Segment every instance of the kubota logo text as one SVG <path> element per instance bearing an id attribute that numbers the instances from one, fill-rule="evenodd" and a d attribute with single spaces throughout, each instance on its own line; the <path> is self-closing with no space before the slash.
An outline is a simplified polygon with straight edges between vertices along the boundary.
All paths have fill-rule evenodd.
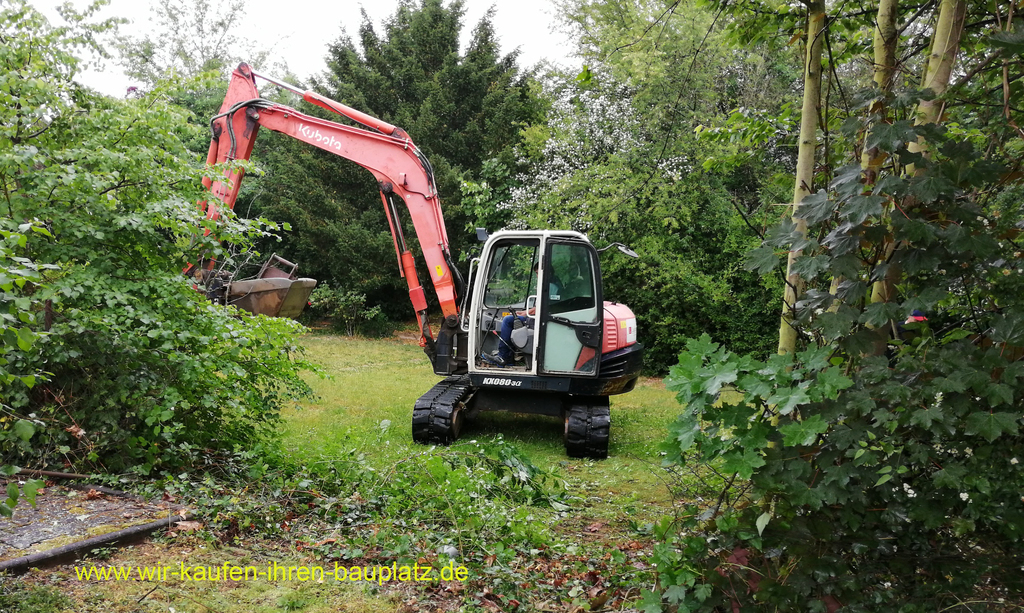
<path id="1" fill-rule="evenodd" d="M 342 142 L 330 135 L 323 135 L 319 130 L 300 123 L 298 130 L 299 135 L 305 139 L 319 143 L 324 146 L 340 150 L 342 147 Z"/>

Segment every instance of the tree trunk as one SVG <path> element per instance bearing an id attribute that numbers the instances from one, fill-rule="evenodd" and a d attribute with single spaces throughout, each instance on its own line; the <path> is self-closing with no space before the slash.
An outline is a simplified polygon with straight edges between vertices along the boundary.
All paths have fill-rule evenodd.
<path id="1" fill-rule="evenodd" d="M 935 99 L 921 101 L 918 106 L 916 124 L 940 123 L 944 102 L 938 98 L 947 90 L 958 50 L 966 12 L 966 0 L 942 0 L 926 71 L 921 85 L 935 93 Z M 891 266 L 884 277 L 872 285 L 871 303 L 888 302 L 895 298 L 895 288 L 901 275 L 901 267 Z M 876 63 L 876 84 L 879 77 L 878 69 L 879 33 L 883 33 L 883 12 L 886 2 L 894 0 L 884 0 L 879 10 L 878 27 L 875 41 Z M 883 261 L 890 260 L 897 246 L 890 235 L 886 243 L 882 257 Z M 913 152 L 920 152 L 928 156 L 927 146 L 923 139 L 908 144 L 908 149 Z M 880 330 L 881 338 L 876 349 L 875 354 L 884 352 L 889 332 Z M 908 175 L 916 173 L 912 165 L 907 168 Z M 895 29 L 895 10 L 891 17 Z"/>
<path id="2" fill-rule="evenodd" d="M 888 110 L 885 103 L 885 98 L 892 90 L 895 71 L 898 32 L 896 21 L 898 0 L 881 0 L 878 10 L 874 32 L 874 72 L 873 81 L 882 94 L 871 106 L 871 114 L 878 116 L 877 121 L 888 122 Z M 876 147 L 869 150 L 865 147 L 862 156 L 862 164 L 866 178 L 865 185 L 873 185 L 877 180 L 877 175 L 887 156 Z"/>
<path id="3" fill-rule="evenodd" d="M 937 24 L 933 37 L 932 46 L 927 69 L 921 87 L 932 90 L 936 97 L 932 100 L 922 101 L 918 104 L 916 125 L 940 122 L 945 102 L 939 99 L 947 88 L 958 51 L 966 13 L 966 0 L 942 0 Z M 912 152 L 921 152 L 928 157 L 927 145 L 920 139 L 915 143 L 910 143 L 908 147 Z"/>
<path id="4" fill-rule="evenodd" d="M 896 53 L 898 39 L 897 18 L 897 0 L 882 0 L 879 6 L 874 34 L 874 82 L 882 93 L 872 106 L 871 113 L 878 116 L 877 120 L 888 124 L 888 110 L 885 104 L 885 98 L 892 90 L 895 73 Z M 862 165 L 865 175 L 865 185 L 868 190 L 877 182 L 879 171 L 889 155 L 876 147 L 869 150 L 865 148 L 862 157 Z M 887 302 L 893 298 L 896 282 L 901 273 L 896 267 L 890 267 L 884 278 L 873 282 L 870 303 Z M 884 352 L 888 343 L 888 330 L 878 330 L 879 336 L 872 353 L 878 355 Z M 889 261 L 896 247 L 890 232 L 887 236 L 881 257 L 882 261 Z M 884 214 L 887 218 L 891 211 L 891 206 Z"/>
<path id="5" fill-rule="evenodd" d="M 825 16 L 825 5 L 823 0 L 813 0 L 807 3 L 808 11 L 803 103 L 801 113 L 801 123 L 792 216 L 799 233 L 806 237 L 806 221 L 800 217 L 799 207 L 804 197 L 812 192 L 816 153 L 816 141 L 821 93 L 822 56 Z M 796 349 L 796 330 L 793 325 L 796 303 L 803 289 L 804 283 L 792 270 L 793 263 L 801 254 L 800 250 L 793 250 L 788 255 L 786 283 L 780 327 L 778 353 L 794 353 Z"/>

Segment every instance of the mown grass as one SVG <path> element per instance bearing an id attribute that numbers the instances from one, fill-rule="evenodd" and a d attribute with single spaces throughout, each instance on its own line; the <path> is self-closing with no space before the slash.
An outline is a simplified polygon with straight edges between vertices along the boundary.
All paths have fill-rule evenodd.
<path id="1" fill-rule="evenodd" d="M 291 456 L 313 462 L 362 453 L 371 464 L 387 464 L 423 451 L 424 447 L 411 441 L 411 414 L 414 401 L 438 381 L 421 349 L 413 342 L 398 340 L 376 340 L 312 334 L 303 340 L 308 359 L 322 366 L 328 378 L 309 377 L 317 399 L 285 411 L 284 445 Z M 666 505 L 668 493 L 662 482 L 658 446 L 666 437 L 666 428 L 679 412 L 679 404 L 659 379 L 644 379 L 628 394 L 611 397 L 612 426 L 609 458 L 600 462 L 566 458 L 560 418 L 497 412 L 481 413 L 463 429 L 462 439 L 490 440 L 500 436 L 519 448 L 534 464 L 567 480 L 572 488 L 594 500 L 598 509 L 619 507 L 618 495 L 640 502 Z"/>

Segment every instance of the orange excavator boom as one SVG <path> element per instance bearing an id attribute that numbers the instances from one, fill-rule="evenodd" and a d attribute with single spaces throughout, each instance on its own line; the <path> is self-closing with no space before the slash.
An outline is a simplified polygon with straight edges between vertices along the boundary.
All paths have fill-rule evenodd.
<path id="1" fill-rule="evenodd" d="M 459 315 L 457 298 L 463 285 L 451 257 L 445 224 L 431 166 L 403 129 L 307 90 L 303 91 L 281 82 L 255 74 L 244 62 L 232 74 L 227 93 L 219 113 L 212 121 L 213 134 L 207 160 L 210 165 L 249 159 L 260 126 L 292 137 L 347 159 L 370 171 L 377 180 L 395 245 L 400 273 L 407 281 L 410 298 L 421 328 L 421 343 L 429 350 L 434 340 L 428 323 L 426 298 L 416 270 L 415 260 L 406 243 L 398 213 L 400 202 L 405 205 L 417 234 L 433 287 L 445 317 Z M 257 76 L 301 95 L 305 100 L 365 126 L 361 128 L 309 116 L 293 108 L 260 98 L 255 81 Z M 213 197 L 201 203 L 209 219 L 216 219 L 222 206 L 232 208 L 238 196 L 243 170 L 229 168 L 224 171 L 224 178 L 203 180 Z"/>

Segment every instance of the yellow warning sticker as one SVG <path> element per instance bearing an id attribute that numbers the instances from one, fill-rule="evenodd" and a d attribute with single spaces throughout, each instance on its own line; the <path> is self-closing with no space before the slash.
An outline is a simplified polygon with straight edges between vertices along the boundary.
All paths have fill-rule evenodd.
<path id="1" fill-rule="evenodd" d="M 436 265 L 435 268 L 438 280 L 444 276 L 444 270 L 442 266 L 440 265 Z"/>

